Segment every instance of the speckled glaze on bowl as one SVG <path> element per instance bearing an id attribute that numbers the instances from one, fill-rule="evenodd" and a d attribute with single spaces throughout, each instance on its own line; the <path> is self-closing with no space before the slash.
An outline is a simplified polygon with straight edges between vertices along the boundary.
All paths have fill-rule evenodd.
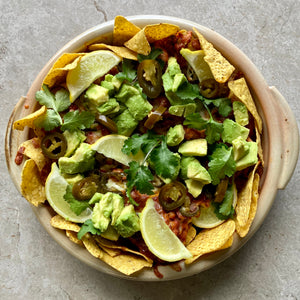
<path id="1" fill-rule="evenodd" d="M 262 144 L 264 153 L 265 169 L 261 182 L 261 192 L 256 216 L 247 236 L 242 239 L 235 234 L 234 242 L 231 248 L 206 255 L 193 264 L 188 266 L 182 265 L 182 272 L 177 272 L 169 267 L 160 267 L 159 271 L 164 275 L 163 279 L 157 279 L 152 269 L 146 269 L 131 276 L 126 276 L 113 269 L 100 260 L 93 257 L 83 248 L 71 242 L 64 233 L 51 227 L 50 222 L 52 211 L 48 206 L 32 207 L 33 210 L 40 222 L 55 241 L 74 256 L 90 266 L 102 272 L 119 277 L 133 280 L 156 281 L 177 279 L 193 275 L 210 268 L 232 255 L 248 241 L 259 228 L 267 215 L 273 203 L 278 189 L 284 189 L 293 174 L 299 155 L 299 134 L 297 124 L 294 116 L 286 101 L 275 87 L 269 87 L 258 70 L 243 52 L 226 39 L 210 29 L 190 21 L 172 17 L 151 15 L 141 15 L 126 18 L 138 26 L 142 27 L 148 24 L 154 24 L 164 22 L 175 24 L 184 29 L 190 30 L 194 27 L 202 33 L 233 65 L 244 73 L 259 112 L 263 120 L 263 127 Z M 12 131 L 12 123 L 35 110 L 35 92 L 40 89 L 43 79 L 55 61 L 62 53 L 79 51 L 92 41 L 98 40 L 100 35 L 108 39 L 112 32 L 114 21 L 112 20 L 92 28 L 76 37 L 59 50 L 43 68 L 33 83 L 26 96 L 21 98 L 14 109 L 7 127 L 5 146 L 7 164 L 11 177 L 20 192 L 21 168 L 13 162 L 19 145 L 28 138 L 29 131 Z M 29 109 L 24 109 L 25 104 L 29 104 Z"/>

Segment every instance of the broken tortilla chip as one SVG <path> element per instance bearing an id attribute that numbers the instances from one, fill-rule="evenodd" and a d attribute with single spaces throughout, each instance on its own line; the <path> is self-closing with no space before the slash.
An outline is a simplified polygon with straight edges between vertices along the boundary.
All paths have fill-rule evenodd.
<path id="1" fill-rule="evenodd" d="M 119 56 L 123 58 L 129 59 L 132 60 L 137 60 L 137 53 L 125 47 L 121 46 L 114 46 L 108 45 L 101 43 L 103 44 L 93 44 L 89 46 L 89 50 L 93 51 L 98 50 L 105 50 L 109 49 L 110 50 Z"/>
<path id="2" fill-rule="evenodd" d="M 76 232 L 70 230 L 66 230 L 66 235 L 70 240 L 71 241 L 76 244 L 81 245 L 79 246 L 84 246 L 82 241 L 78 239 L 77 234 Z"/>
<path id="3" fill-rule="evenodd" d="M 19 148 L 24 147 L 24 151 L 23 154 L 29 158 L 33 159 L 37 166 L 40 172 L 49 161 L 49 159 L 45 157 L 39 145 L 40 143 L 38 139 L 39 138 L 33 138 L 31 139 L 26 141 L 21 144 Z"/>
<path id="4" fill-rule="evenodd" d="M 190 226 L 190 228 L 188 230 L 186 239 L 184 245 L 185 243 L 185 246 L 191 243 L 194 238 L 195 238 L 196 234 L 196 230 L 194 226 Z"/>
<path id="5" fill-rule="evenodd" d="M 26 200 L 35 206 L 37 206 L 42 203 L 44 203 L 46 199 L 45 190 L 40 178 L 40 173 L 38 168 L 36 164 L 33 159 L 29 159 L 27 160 L 26 160 L 22 170 L 21 179 L 21 191 L 22 195 L 26 198 Z"/>
<path id="6" fill-rule="evenodd" d="M 229 78 L 235 69 L 222 55 L 219 51 L 217 51 L 211 43 L 207 41 L 201 33 L 199 33 L 194 27 L 194 30 L 199 40 L 201 47 L 204 51 L 205 53 L 204 60 L 207 62 L 216 81 L 220 83 L 225 83 Z"/>
<path id="7" fill-rule="evenodd" d="M 82 237 L 82 241 L 87 250 L 91 253 L 90 254 L 97 258 L 98 258 L 102 259 L 105 253 L 99 248 L 96 242 L 92 236 L 88 234 L 86 234 Z"/>
<path id="8" fill-rule="evenodd" d="M 59 215 L 58 214 L 51 218 L 50 223 L 52 227 L 63 230 L 70 230 L 74 232 L 79 232 L 80 228 L 80 226 L 70 221 L 68 221 Z"/>
<path id="9" fill-rule="evenodd" d="M 46 86 L 51 87 L 55 85 L 55 83 L 59 82 L 66 77 L 68 71 L 73 69 L 77 66 L 81 59 L 87 53 L 63 53 L 58 59 L 48 73 L 45 78 L 43 82 L 43 84 L 48 85 Z"/>
<path id="10" fill-rule="evenodd" d="M 128 41 L 124 43 L 125 47 L 126 47 L 133 51 L 139 53 L 137 54 L 148 55 L 151 51 L 151 47 L 146 37 L 144 30 L 141 30 Z"/>
<path id="11" fill-rule="evenodd" d="M 125 42 L 129 40 L 142 29 L 132 23 L 122 16 L 117 16 L 114 21 L 113 38 L 113 45 L 119 46 L 123 46 Z"/>
<path id="12" fill-rule="evenodd" d="M 13 125 L 13 129 L 14 129 L 23 131 L 26 125 L 27 126 L 30 128 L 35 128 L 34 123 L 35 120 L 41 116 L 46 113 L 47 109 L 46 110 L 46 106 L 42 106 L 41 108 L 27 116 L 14 122 Z"/>
<path id="13" fill-rule="evenodd" d="M 237 223 L 236 221 L 236 230 L 240 237 L 245 237 L 248 233 L 252 223 L 256 214 L 258 200 L 259 194 L 258 189 L 259 191 L 259 184 L 260 178 L 259 174 L 256 173 L 254 176 L 252 193 L 252 197 L 250 207 L 248 220 L 244 226 L 240 226 L 238 221 Z"/>
<path id="14" fill-rule="evenodd" d="M 256 141 L 258 148 L 258 156 L 262 164 L 263 167 L 264 165 L 263 151 L 261 141 L 261 137 L 259 133 L 259 131 L 255 123 L 256 140 Z"/>
<path id="15" fill-rule="evenodd" d="M 161 24 L 146 25 L 144 29 L 146 37 L 149 42 L 150 43 L 163 39 L 175 34 L 179 31 L 179 27 L 175 25 L 166 23 L 159 23 Z"/>
<path id="16" fill-rule="evenodd" d="M 118 249 L 110 248 L 99 244 L 99 245 L 101 248 L 103 250 L 108 254 L 113 257 L 117 256 L 118 255 L 122 254 L 122 251 Z"/>
<path id="17" fill-rule="evenodd" d="M 245 104 L 248 110 L 252 115 L 254 117 L 257 128 L 260 134 L 262 133 L 262 121 L 258 113 L 254 102 L 249 89 L 246 82 L 245 78 L 241 78 L 233 81 L 228 81 L 228 86 L 230 90 L 234 95 L 236 97 L 243 103 Z"/>
<path id="18" fill-rule="evenodd" d="M 193 257 L 185 261 L 186 264 L 190 264 L 201 256 L 221 249 L 230 238 L 233 234 L 235 230 L 235 222 L 230 219 L 216 227 L 209 229 L 202 230 L 195 238 L 186 248 L 192 253 Z"/>
<path id="19" fill-rule="evenodd" d="M 235 211 L 236 209 L 236 221 L 239 225 L 240 227 L 244 227 L 248 221 L 251 203 L 252 198 L 252 194 L 254 177 L 256 170 L 259 164 L 259 161 L 254 167 L 250 174 L 249 174 L 247 183 L 245 185 L 242 190 L 238 193 L 238 197 L 236 206 Z"/>

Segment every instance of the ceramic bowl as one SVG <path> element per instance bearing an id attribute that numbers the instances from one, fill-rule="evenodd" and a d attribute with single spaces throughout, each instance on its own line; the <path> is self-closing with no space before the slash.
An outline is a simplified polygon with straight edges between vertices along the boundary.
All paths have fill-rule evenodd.
<path id="1" fill-rule="evenodd" d="M 210 268 L 232 255 L 248 241 L 259 228 L 270 210 L 278 189 L 284 189 L 292 175 L 297 162 L 299 151 L 299 134 L 295 118 L 285 99 L 276 88 L 268 85 L 258 70 L 245 54 L 230 42 L 217 33 L 205 27 L 187 20 L 164 16 L 142 15 L 127 18 L 132 22 L 141 27 L 150 24 L 165 22 L 177 25 L 184 29 L 191 30 L 195 26 L 233 65 L 244 73 L 258 110 L 263 121 L 263 130 L 262 141 L 265 163 L 265 170 L 261 182 L 261 191 L 259 199 L 257 213 L 248 235 L 242 239 L 236 235 L 232 247 L 203 257 L 193 264 L 186 266 L 182 265 L 182 272 L 177 272 L 169 267 L 159 267 L 160 272 L 164 275 L 163 279 L 158 279 L 152 270 L 147 269 L 128 277 L 120 273 L 104 263 L 90 255 L 87 251 L 69 240 L 64 233 L 51 227 L 49 222 L 52 215 L 51 209 L 47 206 L 33 207 L 32 208 L 38 219 L 47 231 L 63 248 L 83 262 L 100 271 L 108 274 L 129 279 L 150 281 L 178 279 L 195 274 Z M 24 109 L 24 104 L 35 103 L 35 92 L 40 89 L 43 79 L 55 61 L 62 53 L 79 51 L 87 44 L 101 36 L 108 38 L 112 33 L 114 21 L 110 21 L 92 28 L 76 37 L 59 50 L 43 68 L 33 83 L 26 96 L 21 98 L 14 109 L 7 127 L 6 142 L 6 153 L 7 165 L 12 178 L 18 190 L 20 190 L 21 168 L 13 162 L 19 145 L 28 138 L 28 130 L 20 131 L 12 131 L 12 125 L 14 121 L 34 111 L 34 105 L 30 105 L 30 109 Z"/>

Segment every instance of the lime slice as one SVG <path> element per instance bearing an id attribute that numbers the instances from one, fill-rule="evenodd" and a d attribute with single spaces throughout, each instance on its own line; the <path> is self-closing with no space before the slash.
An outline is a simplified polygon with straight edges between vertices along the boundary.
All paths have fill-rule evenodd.
<path id="1" fill-rule="evenodd" d="M 155 209 L 154 202 L 151 198 L 149 198 L 145 207 L 141 213 L 140 218 L 140 223 L 141 233 L 146 244 L 151 252 L 159 258 L 165 261 L 172 262 L 177 261 L 183 259 L 191 258 L 192 256 L 190 252 L 186 248 L 176 235 L 175 235 Z"/>
<path id="2" fill-rule="evenodd" d="M 127 166 L 129 165 L 129 162 L 134 161 L 138 161 L 139 163 L 143 162 L 144 158 L 144 155 L 142 151 L 139 152 L 135 155 L 129 155 L 124 154 L 121 150 L 124 144 L 124 142 L 128 137 L 121 135 L 114 134 L 110 135 L 107 135 L 103 137 L 102 137 L 93 144 L 91 145 L 91 149 L 96 151 L 100 153 L 109 158 L 111 158 Z"/>
<path id="3" fill-rule="evenodd" d="M 186 60 L 192 68 L 196 74 L 200 82 L 201 82 L 206 79 L 213 78 L 214 78 L 209 66 L 205 61 L 204 58 L 205 54 L 203 50 L 192 51 L 186 48 L 182 48 L 180 52 L 181 54 Z"/>
<path id="4" fill-rule="evenodd" d="M 77 215 L 70 209 L 70 205 L 64 200 L 64 196 L 68 183 L 61 174 L 59 169 L 55 161 L 52 165 L 50 174 L 48 176 L 45 185 L 46 197 L 53 210 L 61 216 L 67 220 L 78 223 L 84 223 L 86 220 L 91 218 L 92 211 L 89 209 L 87 209 L 79 215 Z"/>
<path id="5" fill-rule="evenodd" d="M 94 51 L 85 55 L 82 58 L 76 67 L 68 72 L 66 80 L 67 87 L 70 93 L 70 101 L 74 102 L 77 97 L 97 79 L 104 75 L 114 67 L 120 63 L 121 58 L 110 51 L 106 50 L 100 50 L 98 51 Z"/>

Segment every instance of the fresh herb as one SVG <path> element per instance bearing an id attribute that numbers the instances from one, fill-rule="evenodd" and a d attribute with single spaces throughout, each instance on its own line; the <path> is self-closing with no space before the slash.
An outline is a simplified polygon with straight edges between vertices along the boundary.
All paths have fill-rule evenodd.
<path id="1" fill-rule="evenodd" d="M 102 233 L 99 229 L 95 228 L 91 219 L 87 219 L 83 224 L 77 235 L 78 239 L 80 239 L 81 240 L 84 235 L 89 232 L 90 233 L 96 235 L 96 234 L 99 235 Z"/>
<path id="2" fill-rule="evenodd" d="M 211 104 L 218 108 L 218 111 L 220 115 L 227 118 L 232 111 L 232 104 L 230 99 L 228 98 L 220 98 L 212 100 L 204 98 L 203 102 L 204 101 L 206 105 L 210 105 Z"/>
<path id="3" fill-rule="evenodd" d="M 163 53 L 163 50 L 159 48 L 152 48 L 150 53 L 151 54 L 147 55 L 138 54 L 138 58 L 137 56 L 139 62 L 144 61 L 142 60 L 150 59 L 155 60 L 159 55 Z"/>
<path id="4" fill-rule="evenodd" d="M 215 212 L 218 218 L 222 220 L 225 220 L 229 218 L 232 218 L 235 210 L 234 209 L 232 204 L 233 204 L 234 193 L 233 189 L 233 185 L 229 185 L 229 186 L 226 192 L 223 200 L 222 203 L 218 203 L 214 202 L 215 210 Z"/>
<path id="5" fill-rule="evenodd" d="M 196 84 L 192 84 L 188 82 L 184 82 L 186 83 L 181 84 L 177 91 L 176 90 L 176 95 L 180 98 L 184 100 L 188 100 L 201 99 L 201 101 L 203 97 L 200 94 L 199 86 Z"/>
<path id="6" fill-rule="evenodd" d="M 128 59 L 123 59 L 122 66 L 122 72 L 118 72 L 120 73 L 116 74 L 116 78 L 120 79 L 121 80 L 125 80 L 131 83 L 136 79 L 137 75 L 137 71 L 135 65 L 133 61 Z"/>
<path id="7" fill-rule="evenodd" d="M 235 173 L 236 169 L 236 165 L 235 161 L 233 157 L 233 149 L 232 147 L 228 148 L 225 144 L 219 144 L 217 148 L 216 147 L 212 154 L 209 158 L 208 169 L 208 171 L 211 176 L 212 180 L 212 184 L 216 185 L 219 184 L 220 180 L 224 178 L 226 176 L 230 177 Z"/>
<path id="8" fill-rule="evenodd" d="M 61 127 L 62 130 L 65 130 L 74 131 L 78 129 L 84 130 L 82 129 L 88 128 L 93 124 L 95 120 L 95 116 L 90 112 L 88 111 L 84 111 L 80 112 L 77 110 L 73 111 L 71 111 L 67 113 L 64 117 L 64 122 Z"/>
<path id="9" fill-rule="evenodd" d="M 76 199 L 74 197 L 72 193 L 72 186 L 68 184 L 64 198 L 70 205 L 70 209 L 77 215 L 79 215 L 90 206 L 88 201 L 79 201 Z"/>

